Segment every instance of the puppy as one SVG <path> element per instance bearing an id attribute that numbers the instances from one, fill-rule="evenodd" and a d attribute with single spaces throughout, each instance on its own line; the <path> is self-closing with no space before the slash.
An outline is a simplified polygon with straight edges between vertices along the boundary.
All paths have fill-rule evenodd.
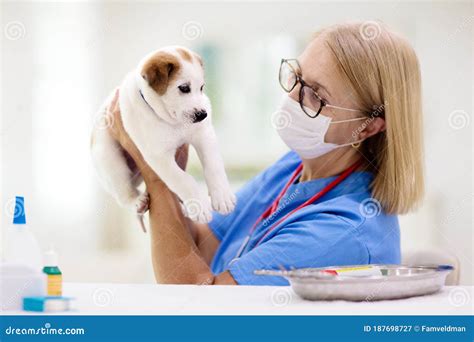
<path id="1" fill-rule="evenodd" d="M 204 75 L 203 62 L 197 54 L 183 47 L 173 46 L 160 49 L 146 56 L 139 64 L 137 68 L 126 76 L 120 87 L 119 96 L 119 104 L 124 128 L 141 153 L 145 161 L 180 199 L 185 215 L 201 223 L 209 222 L 212 218 L 212 209 L 224 214 L 230 213 L 235 208 L 236 198 L 231 191 L 219 151 L 216 137 L 211 121 L 211 104 L 204 92 Z M 103 126 L 95 125 L 92 135 L 92 159 L 98 175 L 106 190 L 113 195 L 120 205 L 134 209 L 138 215 L 143 215 L 148 209 L 148 194 L 137 189 L 142 181 L 141 175 L 137 174 L 131 159 Z M 190 144 L 195 148 L 202 164 L 206 182 L 211 201 L 206 193 L 200 190 L 196 181 L 179 167 L 175 160 L 176 149 L 184 144 Z M 105 115 L 113 94 L 111 94 L 99 111 L 100 118 L 107 120 Z"/>

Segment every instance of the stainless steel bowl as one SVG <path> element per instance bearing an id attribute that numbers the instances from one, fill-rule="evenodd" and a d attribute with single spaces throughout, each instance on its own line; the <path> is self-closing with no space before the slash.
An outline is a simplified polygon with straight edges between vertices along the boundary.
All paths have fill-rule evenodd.
<path id="1" fill-rule="evenodd" d="M 354 265 L 352 266 L 338 266 L 319 268 L 311 268 L 288 270 L 258 270 L 253 273 L 258 275 L 279 276 L 286 278 L 290 283 L 295 293 L 304 299 L 311 300 L 336 300 L 367 301 L 402 298 L 430 294 L 438 291 L 443 287 L 446 277 L 454 268 L 449 265 L 418 265 L 414 266 L 404 265 L 370 265 L 379 270 L 381 275 L 356 276 L 352 275 L 335 275 L 327 273 L 327 270 L 356 268 L 364 265 Z"/>

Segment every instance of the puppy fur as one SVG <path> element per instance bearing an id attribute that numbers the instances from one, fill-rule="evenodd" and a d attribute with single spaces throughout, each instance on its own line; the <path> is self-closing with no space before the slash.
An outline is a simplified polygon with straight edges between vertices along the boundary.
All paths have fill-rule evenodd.
<path id="1" fill-rule="evenodd" d="M 139 64 L 136 69 L 127 75 L 120 87 L 119 103 L 124 128 L 140 151 L 144 159 L 182 202 L 184 213 L 192 219 L 202 223 L 209 222 L 212 217 L 212 209 L 226 215 L 235 208 L 236 198 L 230 189 L 211 120 L 211 104 L 203 90 L 204 84 L 204 73 L 202 60 L 197 54 L 183 47 L 172 46 L 160 49 L 146 56 Z M 142 179 L 124 151 L 105 128 L 95 127 L 92 134 L 92 159 L 98 175 L 104 187 L 122 206 L 131 207 L 139 214 L 143 214 L 148 208 L 148 196 L 137 189 Z M 197 182 L 177 165 L 174 152 L 182 145 L 187 143 L 194 147 L 202 164 L 209 195 L 199 189 Z M 98 115 L 105 117 L 112 93 L 101 108 Z"/>

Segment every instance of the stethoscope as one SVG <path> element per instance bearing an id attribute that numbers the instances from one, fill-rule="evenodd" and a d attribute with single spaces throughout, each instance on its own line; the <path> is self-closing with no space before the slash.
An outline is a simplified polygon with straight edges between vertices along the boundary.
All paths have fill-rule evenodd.
<path id="1" fill-rule="evenodd" d="M 280 223 L 299 210 L 315 202 L 334 188 L 356 170 L 361 164 L 363 160 L 359 160 L 344 171 L 335 179 L 320 191 L 303 203 L 272 224 L 252 248 L 256 248 L 269 234 L 277 228 Z M 302 169 L 302 164 L 301 162 L 294 172 L 291 177 L 277 197 L 272 203 L 257 220 L 250 229 L 248 234 L 244 239 L 234 258 L 230 263 L 235 261 L 240 258 L 249 245 L 250 240 L 258 225 L 265 219 L 269 218 L 277 211 L 279 202 L 290 186 L 300 174 Z"/>

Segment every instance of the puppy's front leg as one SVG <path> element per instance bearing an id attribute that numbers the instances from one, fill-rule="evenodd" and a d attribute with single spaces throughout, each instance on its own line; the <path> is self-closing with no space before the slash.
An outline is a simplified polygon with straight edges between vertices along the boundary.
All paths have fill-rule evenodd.
<path id="1" fill-rule="evenodd" d="M 234 210 L 236 202 L 236 198 L 231 189 L 226 174 L 223 161 L 219 152 L 217 139 L 214 131 L 210 126 L 194 138 L 192 143 L 195 148 L 203 166 L 204 174 L 211 197 L 213 209 L 223 214 L 228 214 Z"/>
<path id="2" fill-rule="evenodd" d="M 143 155 L 145 160 L 167 186 L 173 192 L 178 196 L 183 203 L 185 214 L 192 219 L 201 223 L 208 223 L 212 218 L 212 211 L 208 197 L 206 194 L 199 190 L 199 186 L 192 176 L 183 171 L 177 164 L 175 160 L 174 152 L 161 155 L 148 156 Z"/>

